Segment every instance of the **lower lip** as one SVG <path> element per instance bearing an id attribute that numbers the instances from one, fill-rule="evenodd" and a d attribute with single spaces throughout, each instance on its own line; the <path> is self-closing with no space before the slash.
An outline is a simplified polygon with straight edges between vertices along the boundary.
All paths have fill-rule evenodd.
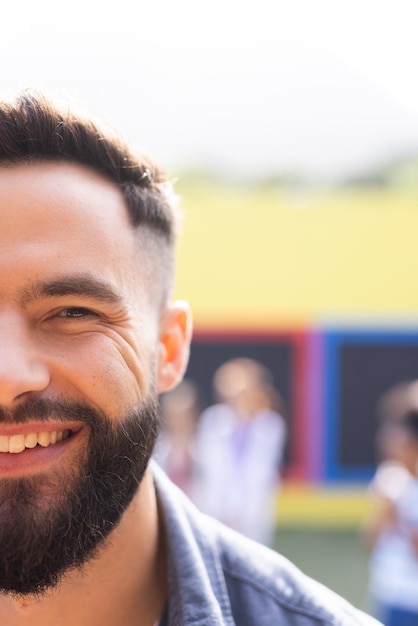
<path id="1" fill-rule="evenodd" d="M 45 471 L 69 451 L 77 441 L 83 429 L 79 431 L 71 434 L 71 436 L 60 442 L 43 447 L 38 444 L 35 448 L 27 449 L 19 453 L 4 453 L 0 452 L 0 478 L 25 476 Z"/>

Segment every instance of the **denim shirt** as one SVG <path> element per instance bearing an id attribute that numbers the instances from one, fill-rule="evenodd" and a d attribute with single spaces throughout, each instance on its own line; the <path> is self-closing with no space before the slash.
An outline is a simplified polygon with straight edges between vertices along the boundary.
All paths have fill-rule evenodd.
<path id="1" fill-rule="evenodd" d="M 240 535 L 199 512 L 183 493 L 174 486 L 156 464 L 152 462 L 152 467 L 158 500 L 165 527 L 167 539 L 169 587 L 168 612 L 168 626 L 377 626 L 378 622 L 353 607 L 339 596 L 305 575 L 281 555 Z"/>

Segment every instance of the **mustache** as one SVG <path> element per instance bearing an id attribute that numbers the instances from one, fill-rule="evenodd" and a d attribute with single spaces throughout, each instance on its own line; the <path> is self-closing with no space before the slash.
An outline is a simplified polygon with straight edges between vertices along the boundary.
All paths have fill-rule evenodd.
<path id="1" fill-rule="evenodd" d="M 97 421 L 98 417 L 103 417 L 101 411 L 96 408 L 91 408 L 81 403 L 74 402 L 61 398 L 49 398 L 33 397 L 26 400 L 13 409 L 6 408 L 0 405 L 0 423 L 13 424 L 20 424 L 29 422 L 33 420 L 42 421 L 46 422 L 51 420 L 64 422 L 69 421 L 80 421 L 90 426 L 94 426 Z"/>

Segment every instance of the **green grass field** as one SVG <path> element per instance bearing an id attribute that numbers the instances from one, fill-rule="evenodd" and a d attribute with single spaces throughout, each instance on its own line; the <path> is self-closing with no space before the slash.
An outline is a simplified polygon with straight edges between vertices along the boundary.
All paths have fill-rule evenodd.
<path id="1" fill-rule="evenodd" d="M 275 548 L 294 563 L 307 574 L 318 580 L 344 597 L 359 608 L 366 610 L 367 570 L 368 557 L 361 544 L 358 532 L 354 529 L 289 528 L 279 526 L 277 530 Z"/>

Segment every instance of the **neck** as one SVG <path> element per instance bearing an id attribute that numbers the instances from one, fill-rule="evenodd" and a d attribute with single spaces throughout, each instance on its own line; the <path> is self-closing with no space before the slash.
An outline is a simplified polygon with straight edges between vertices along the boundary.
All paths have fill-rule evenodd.
<path id="1" fill-rule="evenodd" d="M 163 533 L 159 519 L 152 477 L 148 470 L 133 501 L 124 514 L 118 526 L 112 532 L 99 554 L 80 571 L 70 572 L 58 587 L 39 598 L 14 599 L 9 596 L 0 596 L 0 624 L 11 626 L 74 626 L 90 626 L 97 623 L 103 626 L 139 626 L 153 626 L 162 612 L 167 596 L 165 553 Z"/>

